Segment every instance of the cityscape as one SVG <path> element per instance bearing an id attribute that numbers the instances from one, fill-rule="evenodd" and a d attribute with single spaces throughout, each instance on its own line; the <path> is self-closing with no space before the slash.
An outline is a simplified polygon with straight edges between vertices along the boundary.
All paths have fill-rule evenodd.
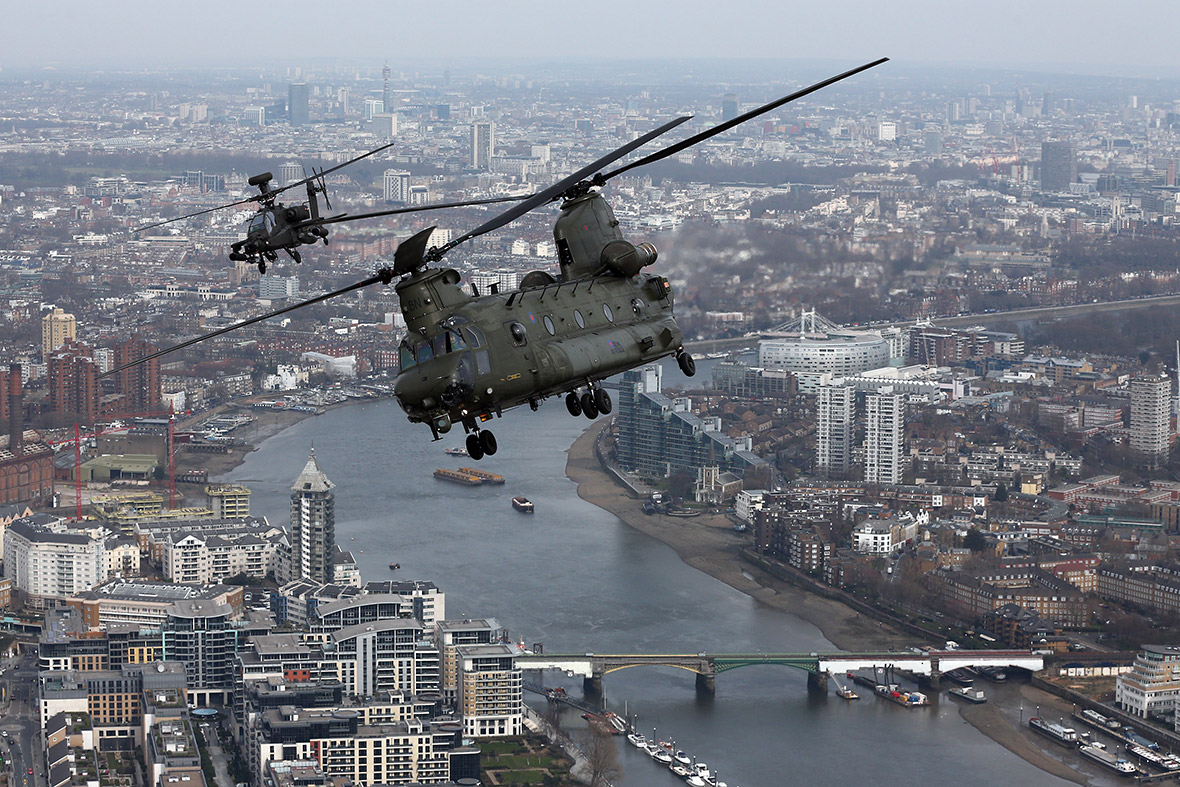
<path id="1" fill-rule="evenodd" d="M 642 263 L 624 270 L 609 257 L 586 279 L 652 276 L 670 292 L 683 345 L 568 395 L 539 387 L 522 407 L 492 407 L 462 423 L 409 424 L 406 372 L 425 363 L 417 320 L 393 277 L 400 251 L 425 230 L 461 298 L 539 296 L 526 316 L 496 328 L 521 356 L 574 334 L 613 354 L 624 310 L 642 326 L 649 303 L 622 300 L 601 326 L 544 299 L 570 280 L 570 249 L 548 202 L 485 234 L 486 221 L 678 116 L 690 119 L 632 154 L 637 157 L 709 130 L 857 64 L 660 64 L 414 67 L 397 58 L 289 57 L 291 65 L 101 69 L 3 67 L 0 76 L 0 748 L 8 787 L 370 787 L 374 785 L 781 784 L 785 751 L 806 783 L 871 782 L 881 763 L 864 745 L 913 764 L 906 782 L 1060 784 L 1174 780 L 1180 768 L 1180 254 L 1180 91 L 1171 76 L 1096 76 L 988 66 L 934 69 L 893 61 L 776 108 L 657 162 L 591 186 Z M 273 207 L 316 231 L 268 256 L 249 245 Z M 486 346 L 452 315 L 439 356 Z M 501 446 L 478 439 L 494 419 Z"/>

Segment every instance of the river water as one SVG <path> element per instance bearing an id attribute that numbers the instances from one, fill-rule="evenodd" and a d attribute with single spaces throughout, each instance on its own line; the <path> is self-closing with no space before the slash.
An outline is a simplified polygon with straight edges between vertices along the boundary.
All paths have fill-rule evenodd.
<path id="1" fill-rule="evenodd" d="M 304 421 L 267 440 L 227 477 L 252 488 L 252 512 L 279 522 L 288 519 L 290 488 L 313 447 L 322 468 L 336 485 L 337 541 L 355 554 L 365 580 L 389 578 L 388 562 L 401 563 L 397 578 L 433 580 L 447 595 L 447 617 L 494 617 L 526 646 L 540 641 L 548 652 L 805 652 L 834 649 L 817 628 L 799 618 L 766 607 L 684 563 L 667 547 L 581 499 L 564 473 L 567 449 L 589 423 L 569 416 L 556 398 L 533 414 L 525 407 L 493 423 L 501 450 L 478 465 L 507 479 L 504 487 L 469 488 L 433 479 L 432 470 L 472 463 L 443 455 L 442 447 L 463 442 L 454 432 L 448 442 L 431 443 L 426 427 L 409 424 L 393 400 L 343 407 Z M 731 786 L 887 784 L 947 785 L 1066 785 L 990 741 L 960 718 L 957 705 L 945 699 L 931 708 L 908 710 L 868 697 L 856 703 L 807 696 L 805 673 L 785 667 L 755 666 L 718 675 L 714 698 L 698 699 L 692 673 L 669 668 L 629 669 L 606 676 L 603 689 L 610 707 L 638 714 L 638 727 L 649 735 L 652 728 L 713 768 Z M 622 741 L 619 753 L 625 787 L 676 787 L 684 782 Z M 521 515 L 510 506 L 511 496 L 524 494 L 537 504 L 534 516 Z M 580 694 L 582 681 L 550 673 L 544 681 Z M 568 728 L 585 725 L 572 711 L 563 720 Z M 666 386 L 679 375 L 669 369 Z"/>

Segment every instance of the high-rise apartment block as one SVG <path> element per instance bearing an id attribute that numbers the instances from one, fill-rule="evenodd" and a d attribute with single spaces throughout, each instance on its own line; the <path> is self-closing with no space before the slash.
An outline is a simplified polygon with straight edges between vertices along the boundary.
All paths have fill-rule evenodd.
<path id="1" fill-rule="evenodd" d="M 1043 191 L 1068 191 L 1071 184 L 1077 180 L 1078 173 L 1076 153 L 1073 144 L 1067 141 L 1048 141 L 1042 143 L 1041 170 L 1041 186 Z"/>
<path id="2" fill-rule="evenodd" d="M 288 112 L 290 126 L 301 126 L 310 124 L 310 91 L 307 83 L 293 83 L 289 85 Z"/>
<path id="3" fill-rule="evenodd" d="M 495 123 L 491 121 L 481 121 L 471 124 L 471 166 L 476 169 L 486 170 L 490 168 L 492 156 L 495 152 Z"/>
<path id="4" fill-rule="evenodd" d="M 816 470 L 818 474 L 834 478 L 846 478 L 853 464 L 853 451 L 856 420 L 856 390 L 854 386 L 840 383 L 819 386 L 817 393 L 817 443 Z"/>
<path id="5" fill-rule="evenodd" d="M 410 199 L 411 173 L 405 170 L 389 169 L 384 172 L 383 184 L 384 188 L 384 200 L 388 203 L 408 203 Z"/>
<path id="6" fill-rule="evenodd" d="M 140 414 L 156 412 L 160 409 L 162 397 L 160 363 L 158 358 L 142 362 L 118 372 L 115 376 L 115 391 L 124 397 L 117 411 L 126 414 Z M 132 339 L 115 346 L 115 366 L 120 367 L 136 361 L 157 351 L 158 347 L 139 339 Z"/>
<path id="7" fill-rule="evenodd" d="M 1130 445 L 1150 466 L 1159 466 L 1166 458 L 1171 446 L 1171 383 L 1167 377 L 1145 375 L 1131 380 Z"/>
<path id="8" fill-rule="evenodd" d="M 905 413 L 905 398 L 903 394 L 895 393 L 892 387 L 885 387 L 877 391 L 868 393 L 866 399 L 865 482 L 886 485 L 902 483 L 905 468 L 904 437 Z"/>
<path id="9" fill-rule="evenodd" d="M 47 356 L 50 408 L 55 413 L 83 424 L 93 424 L 99 417 L 101 390 L 99 382 L 100 369 L 93 358 L 91 348 L 84 344 L 71 340 L 64 343 Z"/>
<path id="10" fill-rule="evenodd" d="M 291 540 L 290 564 L 288 568 L 288 579 L 306 579 L 320 583 L 328 583 L 333 581 L 332 559 L 335 548 L 334 485 L 319 467 L 313 450 L 303 470 L 292 487 L 290 532 Z"/>
<path id="11" fill-rule="evenodd" d="M 66 342 L 76 339 L 76 320 L 74 315 L 66 313 L 60 308 L 56 308 L 42 319 L 42 360 L 47 360 L 52 352 Z"/>

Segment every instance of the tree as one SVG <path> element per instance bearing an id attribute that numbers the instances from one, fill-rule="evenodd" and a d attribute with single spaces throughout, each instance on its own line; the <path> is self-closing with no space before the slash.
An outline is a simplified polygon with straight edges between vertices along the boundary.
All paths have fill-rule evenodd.
<path id="1" fill-rule="evenodd" d="M 1009 498 L 1009 494 L 1007 486 L 1004 482 L 1000 481 L 997 485 L 993 500 L 997 502 L 1006 502 Z"/>
<path id="2" fill-rule="evenodd" d="M 973 552 L 981 552 L 986 551 L 988 547 L 987 540 L 983 533 L 975 527 L 969 529 L 963 541 L 963 546 Z"/>
<path id="3" fill-rule="evenodd" d="M 583 738 L 582 743 L 586 758 L 587 777 L 590 787 L 603 787 L 621 779 L 623 770 L 617 759 L 617 750 L 611 737 L 604 731 L 591 727 Z"/>

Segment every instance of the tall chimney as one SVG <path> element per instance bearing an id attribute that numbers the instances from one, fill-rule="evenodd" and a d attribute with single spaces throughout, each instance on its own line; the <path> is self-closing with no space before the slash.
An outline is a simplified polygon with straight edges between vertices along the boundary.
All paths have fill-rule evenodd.
<path id="1" fill-rule="evenodd" d="M 14 454 L 19 454 L 22 447 L 24 426 L 23 411 L 22 380 L 22 373 L 21 364 L 10 364 L 8 397 L 10 414 L 10 432 L 9 451 Z"/>

